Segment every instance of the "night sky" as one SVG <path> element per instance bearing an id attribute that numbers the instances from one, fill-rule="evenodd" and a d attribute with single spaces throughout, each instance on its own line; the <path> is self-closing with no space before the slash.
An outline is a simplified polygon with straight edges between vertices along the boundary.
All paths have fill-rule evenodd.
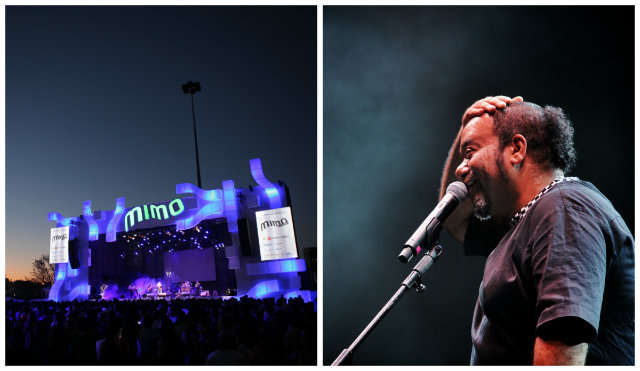
<path id="1" fill-rule="evenodd" d="M 175 196 L 175 184 L 186 182 L 197 184 L 190 96 L 181 91 L 181 85 L 190 80 L 200 82 L 203 90 L 194 96 L 203 189 L 221 189 L 223 180 L 234 180 L 236 188 L 255 185 L 249 166 L 250 159 L 261 157 L 266 178 L 272 181 L 282 180 L 289 187 L 299 249 L 316 245 L 317 133 L 317 54 L 316 7 L 166 7 L 29 7 L 7 6 L 6 17 L 6 277 L 16 280 L 29 276 L 33 260 L 49 251 L 49 231 L 56 223 L 47 221 L 48 212 L 59 212 L 65 217 L 81 215 L 84 200 L 91 200 L 93 210 L 113 210 L 117 197 L 125 197 L 127 207 L 170 200 Z"/>
<path id="2" fill-rule="evenodd" d="M 418 259 L 403 265 L 397 258 L 403 244 L 437 203 L 439 182 L 445 158 L 460 126 L 461 115 L 472 102 L 489 95 L 522 95 L 526 101 L 562 107 L 574 124 L 577 165 L 570 175 L 592 182 L 612 202 L 633 233 L 634 220 L 634 8 L 627 7 L 325 7 L 323 34 L 324 75 L 323 202 L 324 314 L 323 318 L 324 364 L 329 364 L 351 343 L 399 287 Z M 426 293 L 407 292 L 355 353 L 353 364 L 420 365 L 468 365 L 471 351 L 470 326 L 484 264 L 484 258 L 463 256 L 461 245 L 444 233 L 440 237 L 445 251 L 426 275 Z"/>

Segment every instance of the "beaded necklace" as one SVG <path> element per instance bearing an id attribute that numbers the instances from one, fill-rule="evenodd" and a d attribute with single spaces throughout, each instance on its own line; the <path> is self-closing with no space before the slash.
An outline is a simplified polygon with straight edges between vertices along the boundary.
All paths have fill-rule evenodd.
<path id="1" fill-rule="evenodd" d="M 576 177 L 559 177 L 554 180 L 548 185 L 544 188 L 526 205 L 519 211 L 515 215 L 510 222 L 512 227 L 513 226 L 524 217 L 527 211 L 539 200 L 541 196 L 545 194 L 557 184 L 566 181 L 571 181 L 580 180 Z"/>

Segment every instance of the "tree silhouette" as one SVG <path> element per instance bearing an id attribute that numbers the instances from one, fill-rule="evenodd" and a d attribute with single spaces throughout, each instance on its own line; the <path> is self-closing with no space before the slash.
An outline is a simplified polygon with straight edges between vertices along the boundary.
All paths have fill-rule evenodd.
<path id="1" fill-rule="evenodd" d="M 53 284 L 55 273 L 55 267 L 49 263 L 49 254 L 43 254 L 40 258 L 36 259 L 33 263 L 33 268 L 31 273 L 32 281 L 40 283 L 46 286 L 50 286 Z"/>

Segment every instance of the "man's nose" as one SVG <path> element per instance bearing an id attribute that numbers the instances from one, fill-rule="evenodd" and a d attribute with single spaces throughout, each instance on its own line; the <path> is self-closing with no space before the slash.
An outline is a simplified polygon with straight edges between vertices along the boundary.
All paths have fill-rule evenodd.
<path id="1" fill-rule="evenodd" d="M 462 163 L 456 168 L 455 175 L 462 181 L 464 181 L 465 176 L 469 173 L 470 170 L 468 166 L 468 159 L 464 159 Z"/>

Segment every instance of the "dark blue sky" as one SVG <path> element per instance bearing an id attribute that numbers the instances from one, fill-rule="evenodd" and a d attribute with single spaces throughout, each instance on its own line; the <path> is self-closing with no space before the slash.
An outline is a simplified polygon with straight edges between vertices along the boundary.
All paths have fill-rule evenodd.
<path id="1" fill-rule="evenodd" d="M 8 6 L 6 16 L 6 275 L 14 280 L 29 275 L 33 259 L 48 252 L 49 229 L 55 224 L 47 221 L 47 212 L 56 211 L 67 217 L 81 215 L 83 201 L 92 200 L 93 210 L 113 210 L 117 197 L 125 197 L 127 207 L 173 199 L 176 183 L 196 182 L 195 160 L 190 98 L 179 87 L 188 80 L 200 81 L 203 90 L 195 95 L 203 188 L 219 189 L 223 180 L 234 180 L 237 188 L 255 184 L 250 172 L 249 159 L 260 157 L 268 180 L 283 180 L 290 190 L 299 248 L 316 245 L 316 87 L 316 7 L 173 7 L 26 7 Z"/>

